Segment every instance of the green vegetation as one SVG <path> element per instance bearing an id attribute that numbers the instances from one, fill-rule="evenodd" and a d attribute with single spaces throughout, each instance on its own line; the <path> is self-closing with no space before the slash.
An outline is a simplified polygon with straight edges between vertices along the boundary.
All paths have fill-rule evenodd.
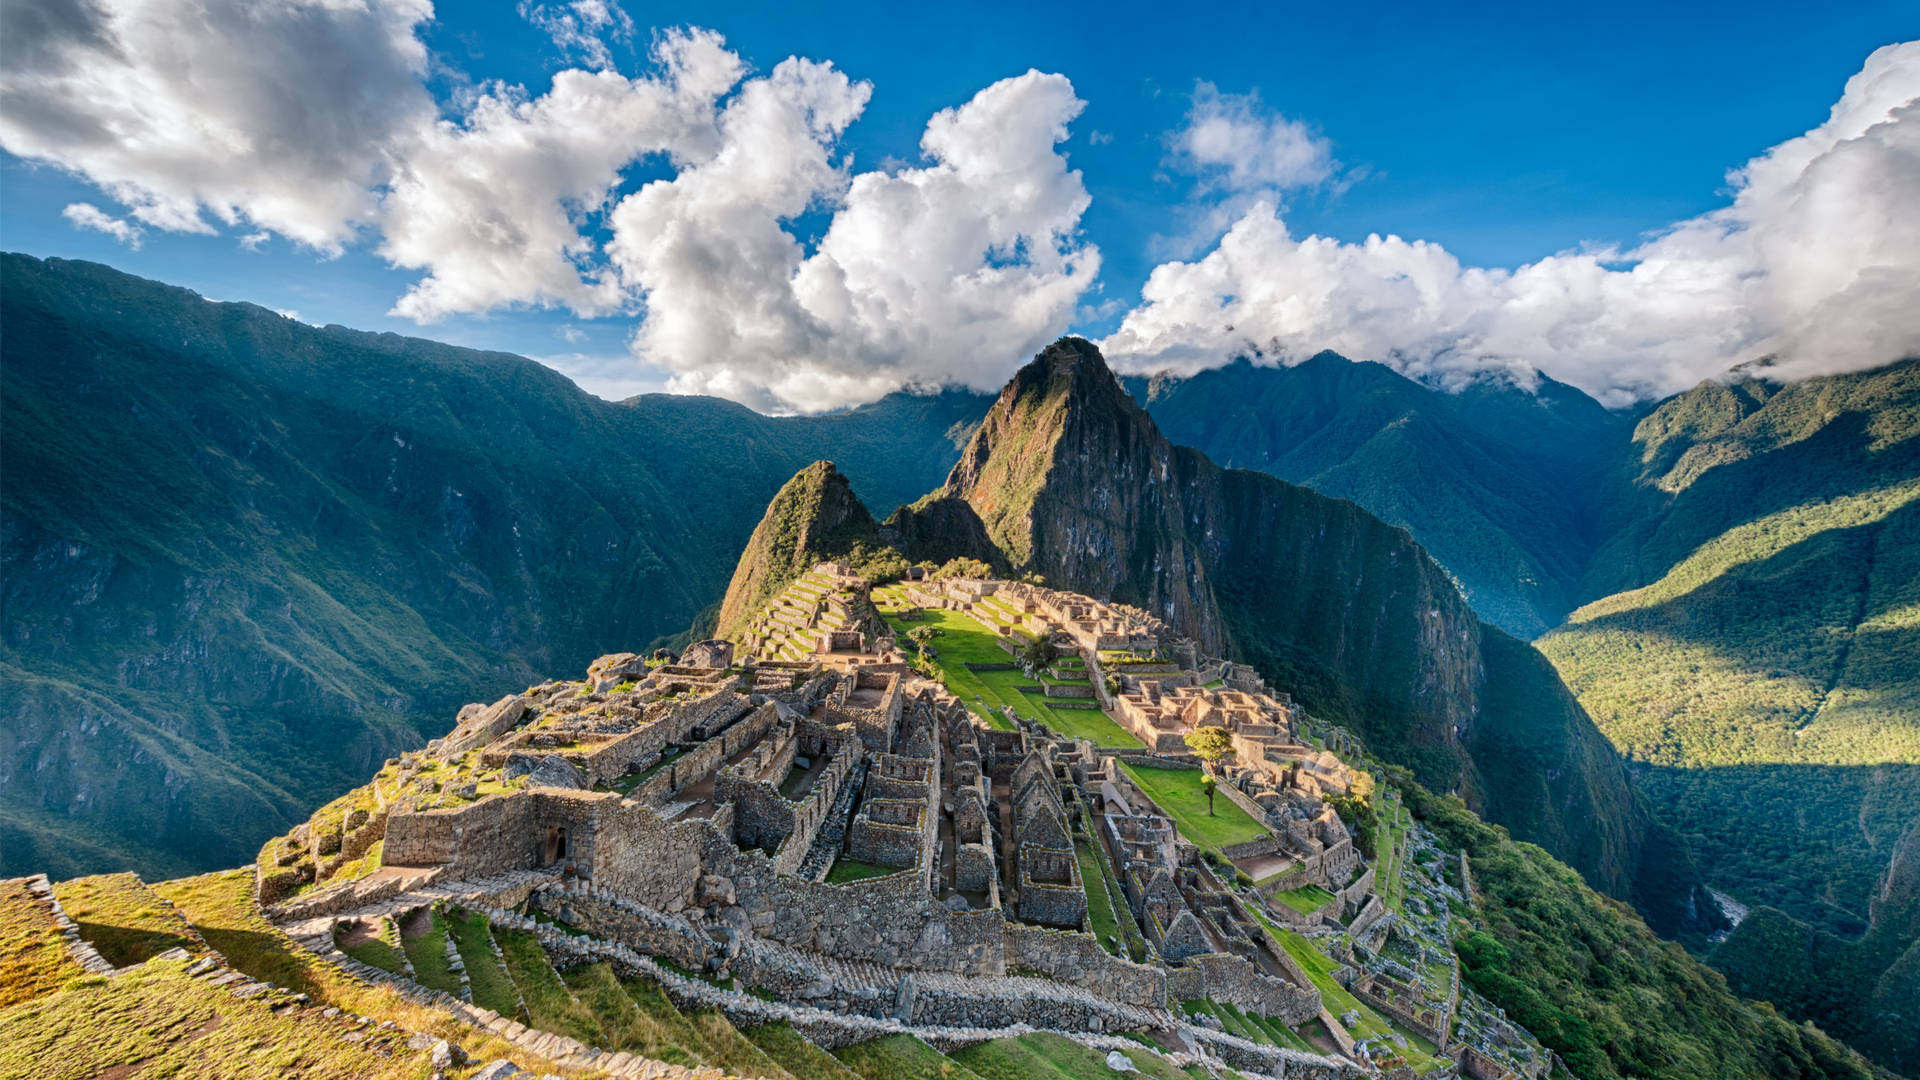
<path id="1" fill-rule="evenodd" d="M 413 923 L 402 927 L 401 944 L 414 970 L 415 980 L 422 985 L 458 995 L 460 985 L 459 975 L 450 968 L 446 949 L 447 924 L 438 910 L 431 910 L 415 918 Z"/>
<path id="2" fill-rule="evenodd" d="M 54 885 L 54 893 L 63 910 L 78 925 L 81 937 L 95 947 L 104 959 L 118 967 L 139 962 L 179 946 L 197 952 L 203 951 L 186 921 L 163 902 L 131 872 L 74 879 Z"/>
<path id="3" fill-rule="evenodd" d="M 153 961 L 119 977 L 77 979 L 64 991 L 0 1008 L 0 1075 L 70 1080 L 107 1076 L 190 1076 L 212 1080 L 275 1080 L 294 1075 L 322 1080 L 417 1080 L 428 1071 L 423 1054 L 407 1049 L 403 1033 L 374 1031 L 360 1043 L 342 1040 L 348 1026 L 322 1017 L 317 1007 L 276 1013 L 267 1001 L 243 999 L 184 973 L 186 961 Z"/>
<path id="4" fill-rule="evenodd" d="M 392 925 L 386 918 L 376 922 L 377 934 L 365 935 L 336 931 L 336 944 L 344 953 L 361 962 L 387 972 L 399 974 L 405 971 L 404 955 L 397 941 L 388 939 L 394 937 Z"/>
<path id="5" fill-rule="evenodd" d="M 1044 697 L 1020 692 L 1019 687 L 1033 682 L 1019 671 L 970 671 L 965 664 L 1012 664 L 1015 659 L 997 644 L 998 635 L 966 613 L 942 609 L 927 610 L 910 622 L 899 617 L 904 598 L 884 591 L 875 597 L 881 611 L 902 639 L 921 626 L 940 631 L 933 641 L 940 678 L 973 712 L 998 729 L 1012 727 L 997 710 L 1010 706 L 1021 716 L 1037 718 L 1064 736 L 1092 739 L 1098 747 L 1137 748 L 1142 743 L 1097 709 L 1053 709 Z"/>
<path id="6" fill-rule="evenodd" d="M 390 1020 L 410 1030 L 456 1040 L 478 1058 L 509 1057 L 529 1067 L 540 1067 L 543 1060 L 514 1048 L 505 1041 L 455 1021 L 442 1011 L 414 1004 L 389 987 L 372 985 L 354 978 L 303 949 L 260 915 L 250 899 L 254 875 L 245 868 L 155 884 L 152 891 L 172 901 L 203 939 L 238 971 L 310 997 L 315 1008 L 335 1007 L 354 1015 Z M 481 1004 L 479 976 L 474 974 L 475 1000 Z M 511 1000 L 504 1014 L 513 1015 Z"/>
<path id="7" fill-rule="evenodd" d="M 490 946 L 491 936 L 489 922 L 483 914 L 451 908 L 447 913 L 446 922 L 467 971 L 473 1003 L 510 1017 L 517 1015 L 520 1009 L 512 981 L 495 956 Z"/>
<path id="8" fill-rule="evenodd" d="M 1092 932 L 1108 952 L 1124 956 L 1129 955 L 1128 940 L 1122 933 L 1116 909 L 1100 864 L 1104 857 L 1094 849 L 1092 840 L 1078 839 L 1075 844 L 1076 856 L 1088 902 L 1088 917 Z M 1127 912 L 1125 917 L 1131 920 L 1131 913 Z"/>
<path id="9" fill-rule="evenodd" d="M 1122 762 L 1122 769 L 1149 797 L 1172 817 L 1184 837 L 1205 849 L 1215 849 L 1258 839 L 1270 833 L 1229 800 L 1214 814 L 1208 813 L 1208 799 L 1201 789 L 1201 772 L 1197 770 L 1141 767 Z"/>
<path id="10" fill-rule="evenodd" d="M 1303 914 L 1310 914 L 1317 911 L 1335 898 L 1333 894 L 1318 885 L 1310 885 L 1288 890 L 1274 894 L 1274 899 Z"/>
<path id="11" fill-rule="evenodd" d="M 1402 1052 L 1416 1072 L 1425 1072 L 1441 1063 L 1437 1048 L 1429 1040 L 1401 1026 L 1360 1000 L 1338 982 L 1333 973 L 1341 966 L 1304 936 L 1277 924 L 1256 909 L 1255 914 L 1271 935 L 1298 965 L 1318 990 L 1329 1013 L 1338 1016 L 1351 1011 L 1359 1014 L 1359 1021 L 1347 1029 L 1356 1038 L 1401 1036 L 1409 1044 Z"/>
<path id="12" fill-rule="evenodd" d="M 68 957 L 62 935 L 50 912 L 26 887 L 26 879 L 0 879 L 0 1009 L 48 993 L 84 972 Z"/>
<path id="13" fill-rule="evenodd" d="M 1577 1075 L 1592 1080 L 1632 1077 L 1662 1078 L 1795 1076 L 1867 1078 L 1871 1072 L 1864 1062 L 1817 1031 L 1796 1026 L 1764 1006 L 1750 1006 L 1729 993 L 1725 981 L 1674 944 L 1657 939 L 1628 909 L 1593 892 L 1573 871 L 1532 845 L 1510 841 L 1504 830 L 1481 822 L 1454 797 L 1439 797 L 1411 785 L 1402 789 L 1412 812 L 1450 850 L 1468 850 L 1482 901 L 1477 917 L 1482 926 L 1455 942 L 1466 983 L 1495 1002 L 1565 1059 Z"/>
<path id="14" fill-rule="evenodd" d="M 889 875 L 901 872 L 900 868 L 891 867 L 869 863 L 843 856 L 838 858 L 829 871 L 826 881 L 830 884 L 844 883 Z"/>
<path id="15" fill-rule="evenodd" d="M 587 1044 L 605 1046 L 607 1041 L 592 1010 L 577 1000 L 553 969 L 539 940 L 528 932 L 495 928 L 494 933 L 510 975 L 525 1004 L 529 1024 L 544 1030 L 566 1035 Z"/>
<path id="16" fill-rule="evenodd" d="M 858 1080 L 858 1074 L 847 1068 L 830 1054 L 802 1036 L 789 1024 L 783 1022 L 747 1029 L 742 1034 L 797 1080 Z"/>
<path id="17" fill-rule="evenodd" d="M 980 1080 L 978 1075 L 912 1035 L 900 1034 L 853 1045 L 833 1051 L 835 1057 L 866 1080 Z"/>
<path id="18" fill-rule="evenodd" d="M 1117 1074 L 1106 1065 L 1106 1055 L 1059 1035 L 1042 1032 L 1012 1038 L 995 1039 L 958 1050 L 950 1057 L 984 1080 L 1109 1080 Z M 1152 1080 L 1186 1080 L 1186 1076 L 1162 1057 L 1144 1048 L 1123 1051 L 1142 1077 Z"/>

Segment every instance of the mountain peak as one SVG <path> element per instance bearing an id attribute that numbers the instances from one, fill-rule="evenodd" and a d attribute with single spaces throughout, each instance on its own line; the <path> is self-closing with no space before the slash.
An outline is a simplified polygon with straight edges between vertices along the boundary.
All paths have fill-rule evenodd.
<path id="1" fill-rule="evenodd" d="M 860 541 L 878 547 L 876 522 L 832 461 L 818 460 L 798 471 L 775 495 L 750 538 L 725 595 L 718 619 L 719 636 L 731 636 L 771 598 L 818 561 L 845 555 Z"/>

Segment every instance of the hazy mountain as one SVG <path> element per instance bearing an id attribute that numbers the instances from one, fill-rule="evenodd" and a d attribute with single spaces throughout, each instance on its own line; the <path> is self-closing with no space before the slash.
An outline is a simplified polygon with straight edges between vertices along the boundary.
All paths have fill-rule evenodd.
<path id="1" fill-rule="evenodd" d="M 767 499 L 805 462 L 832 456 L 869 491 L 902 502 L 940 481 L 988 399 L 964 393 L 900 396 L 832 417 L 771 419 L 722 400 L 655 395 L 608 404 L 533 361 L 394 336 L 309 326 L 248 304 L 223 304 L 92 264 L 7 255 L 0 265 L 0 461 L 0 605 L 0 874 L 134 868 L 155 876 L 245 863 L 261 842 L 350 785 L 462 704 L 527 685 L 539 672 L 580 669 L 592 656 L 678 633 L 718 597 Z"/>
<path id="2" fill-rule="evenodd" d="M 1130 378 L 1123 381 L 1171 440 L 1196 447 L 1221 464 L 1266 472 L 1330 495 L 1352 499 L 1391 524 L 1404 526 L 1447 569 L 1482 618 L 1528 639 L 1555 625 L 1580 601 L 1579 586 L 1606 526 L 1604 478 L 1626 436 L 1629 424 L 1574 388 L 1542 377 L 1537 386 L 1524 389 L 1503 378 L 1486 378 L 1450 394 L 1416 382 L 1382 365 L 1323 353 L 1293 367 L 1256 366 L 1244 360 L 1186 378 Z"/>

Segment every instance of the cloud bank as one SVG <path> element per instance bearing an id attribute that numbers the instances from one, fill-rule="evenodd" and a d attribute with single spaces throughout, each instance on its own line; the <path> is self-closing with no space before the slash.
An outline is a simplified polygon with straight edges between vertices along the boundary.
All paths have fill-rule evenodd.
<path id="1" fill-rule="evenodd" d="M 1286 363 L 1328 348 L 1445 384 L 1500 370 L 1528 382 L 1536 368 L 1615 404 L 1672 393 L 1740 365 L 1763 364 L 1781 379 L 1864 368 L 1920 352 L 1920 42 L 1873 52 L 1820 127 L 1769 150 L 1730 174 L 1731 205 L 1673 226 L 1635 248 L 1561 253 L 1511 271 L 1466 267 L 1439 245 L 1387 235 L 1351 245 L 1321 236 L 1293 237 L 1275 203 L 1263 198 L 1237 219 L 1212 251 L 1197 260 L 1166 263 L 1153 270 L 1138 305 L 1102 346 L 1114 363 L 1136 370 L 1198 371 L 1237 354 Z"/>
<path id="2" fill-rule="evenodd" d="M 792 57 L 756 73 L 714 33 L 691 29 L 656 33 L 636 75 L 622 74 L 614 55 L 634 39 L 634 22 L 610 0 L 520 4 L 519 13 L 571 63 L 541 92 L 437 69 L 420 35 L 434 15 L 426 0 L 48 0 L 13 13 L 0 43 L 0 147 L 86 179 L 120 210 L 77 201 L 64 212 L 70 223 L 135 244 L 157 232 L 217 234 L 250 249 L 277 235 L 327 258 L 359 246 L 418 276 L 393 309 L 416 322 L 530 306 L 627 321 L 636 365 L 667 372 L 671 389 L 722 394 L 768 410 L 811 410 L 851 404 L 899 387 L 958 382 L 987 390 L 1076 319 L 1098 277 L 1101 252 L 1080 231 L 1090 197 L 1060 149 L 1083 105 L 1066 77 L 1033 71 L 999 81 L 927 120 L 918 161 L 860 172 L 840 147 L 873 88 L 825 60 Z M 1616 402 L 1674 391 L 1739 364 L 1765 362 L 1786 377 L 1879 364 L 1920 348 L 1920 42 L 1874 52 L 1820 127 L 1771 149 L 1731 174 L 1730 204 L 1629 248 L 1560 253 L 1514 270 L 1466 268 L 1440 246 L 1388 236 L 1355 244 L 1292 234 L 1285 221 L 1288 192 L 1341 183 L 1328 140 L 1259 100 L 1200 84 L 1184 126 L 1166 137 L 1168 169 L 1191 178 L 1186 237 L 1103 345 L 1118 365 L 1191 371 L 1246 354 L 1281 363 L 1328 347 L 1444 383 L 1487 371 L 1546 372 Z M 458 89 L 437 97 L 428 86 L 440 74 Z"/>

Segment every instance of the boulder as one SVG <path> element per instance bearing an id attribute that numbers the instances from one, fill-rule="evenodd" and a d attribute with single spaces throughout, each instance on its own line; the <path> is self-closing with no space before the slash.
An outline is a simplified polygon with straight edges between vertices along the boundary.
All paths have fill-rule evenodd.
<path id="1" fill-rule="evenodd" d="M 523 1070 L 507 1059 L 498 1059 L 488 1063 L 472 1075 L 468 1080 L 506 1080 L 510 1077 L 525 1075 Z"/>
<path id="2" fill-rule="evenodd" d="M 679 662 L 681 666 L 708 668 L 726 668 L 733 664 L 734 648 L 732 643 L 723 639 L 711 639 L 689 645 L 680 655 Z"/>
<path id="3" fill-rule="evenodd" d="M 586 780 L 578 768 L 562 756 L 550 754 L 538 761 L 529 772 L 529 786 L 564 788 L 580 790 L 588 787 Z"/>
<path id="4" fill-rule="evenodd" d="M 1106 1065 L 1110 1070 L 1118 1072 L 1138 1072 L 1137 1066 L 1121 1051 L 1116 1049 L 1109 1051 L 1106 1057 Z"/>

